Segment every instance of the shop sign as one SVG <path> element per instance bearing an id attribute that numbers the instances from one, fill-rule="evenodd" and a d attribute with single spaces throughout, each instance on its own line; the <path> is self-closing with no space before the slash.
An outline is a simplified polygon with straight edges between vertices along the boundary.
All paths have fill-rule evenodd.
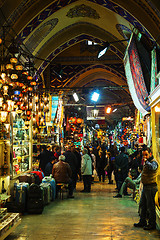
<path id="1" fill-rule="evenodd" d="M 51 117 L 51 121 L 54 121 L 56 115 L 58 104 L 59 97 L 57 96 L 52 96 L 52 106 Z"/>
<path id="2" fill-rule="evenodd" d="M 104 120 L 105 118 L 105 106 L 103 105 L 98 106 L 94 107 L 96 106 L 87 106 L 87 120 Z"/>

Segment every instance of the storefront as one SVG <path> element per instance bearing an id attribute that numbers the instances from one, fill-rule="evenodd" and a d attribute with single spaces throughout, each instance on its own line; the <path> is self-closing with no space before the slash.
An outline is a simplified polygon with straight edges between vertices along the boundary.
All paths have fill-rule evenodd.
<path id="1" fill-rule="evenodd" d="M 153 155 L 156 160 L 160 163 L 160 83 L 152 92 L 149 97 L 150 101 L 151 110 L 151 114 L 152 132 L 152 145 Z M 160 167 L 157 179 L 158 189 L 158 191 L 155 198 L 156 204 L 156 215 L 157 219 L 156 221 L 159 229 L 160 227 L 160 207 L 159 209 L 160 203 Z"/>
<path id="2" fill-rule="evenodd" d="M 152 92 L 149 97 L 150 98 L 151 114 L 152 132 L 152 148 L 154 157 L 160 162 L 160 85 L 158 85 Z"/>
<path id="3" fill-rule="evenodd" d="M 17 109 L 14 111 L 8 111 L 6 116 L 3 116 L 3 111 L 1 111 L 0 134 L 0 155 L 2 156 L 0 159 L 0 193 L 10 194 L 10 190 L 13 186 L 13 184 L 21 174 L 32 170 L 37 164 L 37 157 L 41 150 L 41 145 L 48 145 L 59 144 L 61 139 L 58 136 L 63 137 L 63 131 L 62 127 L 63 119 L 63 115 L 62 104 L 58 106 L 58 100 L 56 103 L 55 99 L 48 95 L 45 100 L 43 95 L 36 100 L 36 96 L 33 96 L 32 101 L 32 109 L 26 117 L 24 111 Z M 52 114 L 52 108 L 56 109 L 54 114 Z M 58 119 L 58 123 L 55 123 L 55 118 Z M 57 108 L 59 109 L 57 112 Z"/>

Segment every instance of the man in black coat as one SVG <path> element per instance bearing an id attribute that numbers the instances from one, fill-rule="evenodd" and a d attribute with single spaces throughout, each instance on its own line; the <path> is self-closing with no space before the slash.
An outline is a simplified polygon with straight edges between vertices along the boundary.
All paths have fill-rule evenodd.
<path id="1" fill-rule="evenodd" d="M 66 162 L 70 165 L 72 172 L 72 176 L 71 178 L 73 182 L 74 190 L 76 187 L 77 176 L 78 170 L 78 161 L 75 154 L 72 152 L 71 151 L 71 146 L 66 146 L 66 150 L 64 154 L 65 158 L 66 158 L 65 161 Z"/>
<path id="2" fill-rule="evenodd" d="M 51 154 L 51 151 L 48 151 L 45 144 L 44 146 L 43 144 L 42 149 L 42 150 L 38 157 L 39 161 L 40 160 L 39 164 L 39 168 L 44 172 L 45 172 L 45 168 L 48 162 L 52 161 L 50 160 L 54 158 L 53 154 Z"/>
<path id="3" fill-rule="evenodd" d="M 71 150 L 75 155 L 77 159 L 77 165 L 78 163 L 77 168 L 77 176 L 78 174 L 81 181 L 81 155 L 78 148 L 75 148 L 75 146 L 73 146 L 72 145 Z M 77 177 L 78 179 L 78 176 Z"/>
<path id="4" fill-rule="evenodd" d="M 128 175 L 129 167 L 128 157 L 125 153 L 125 147 L 121 147 L 120 149 L 121 153 L 120 154 L 116 156 L 115 161 L 115 166 L 116 170 L 115 172 L 117 179 L 117 184 L 118 192 L 119 192 L 122 185 L 122 184 Z"/>

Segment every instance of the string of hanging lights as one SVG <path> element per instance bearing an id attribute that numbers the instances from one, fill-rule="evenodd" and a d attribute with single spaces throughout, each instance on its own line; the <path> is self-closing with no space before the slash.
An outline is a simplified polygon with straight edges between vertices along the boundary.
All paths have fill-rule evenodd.
<path id="1" fill-rule="evenodd" d="M 13 40 L 8 48 L 6 45 L 5 32 L 3 32 L 3 36 L 0 40 L 0 119 L 2 123 L 8 123 L 9 113 L 11 112 L 13 115 L 18 114 L 25 120 L 26 127 L 29 127 L 31 116 L 35 117 L 36 120 L 34 124 L 35 128 L 44 125 L 45 120 L 45 115 L 49 110 L 49 97 L 48 93 L 42 92 L 37 94 L 38 90 L 37 86 L 38 80 L 35 67 L 34 69 L 34 63 L 28 55 L 28 60 L 25 64 L 21 64 L 20 60 L 22 57 L 22 51 Z"/>

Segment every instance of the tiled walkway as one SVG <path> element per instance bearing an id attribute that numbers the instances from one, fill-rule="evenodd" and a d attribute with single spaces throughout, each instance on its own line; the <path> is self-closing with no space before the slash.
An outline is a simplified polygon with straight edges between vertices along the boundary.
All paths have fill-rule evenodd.
<path id="1" fill-rule="evenodd" d="M 121 199 L 114 199 L 113 197 L 116 193 L 114 192 L 115 188 L 115 185 L 110 185 L 106 183 L 94 183 L 92 186 L 92 193 L 79 193 L 82 188 L 82 183 L 77 183 L 77 192 L 74 194 L 76 199 L 71 199 L 57 200 L 44 208 L 42 215 L 26 215 L 22 217 L 22 222 L 11 235 L 6 238 L 6 240 L 11 240 L 15 239 L 22 240 L 126 240 L 124 239 L 133 240 L 143 240 L 141 239 L 149 240 L 160 239 L 160 233 L 158 230 L 150 231 L 146 231 L 142 229 L 137 229 L 133 227 L 133 223 L 138 221 L 139 219 L 137 211 L 138 207 L 131 197 L 125 197 Z"/>

